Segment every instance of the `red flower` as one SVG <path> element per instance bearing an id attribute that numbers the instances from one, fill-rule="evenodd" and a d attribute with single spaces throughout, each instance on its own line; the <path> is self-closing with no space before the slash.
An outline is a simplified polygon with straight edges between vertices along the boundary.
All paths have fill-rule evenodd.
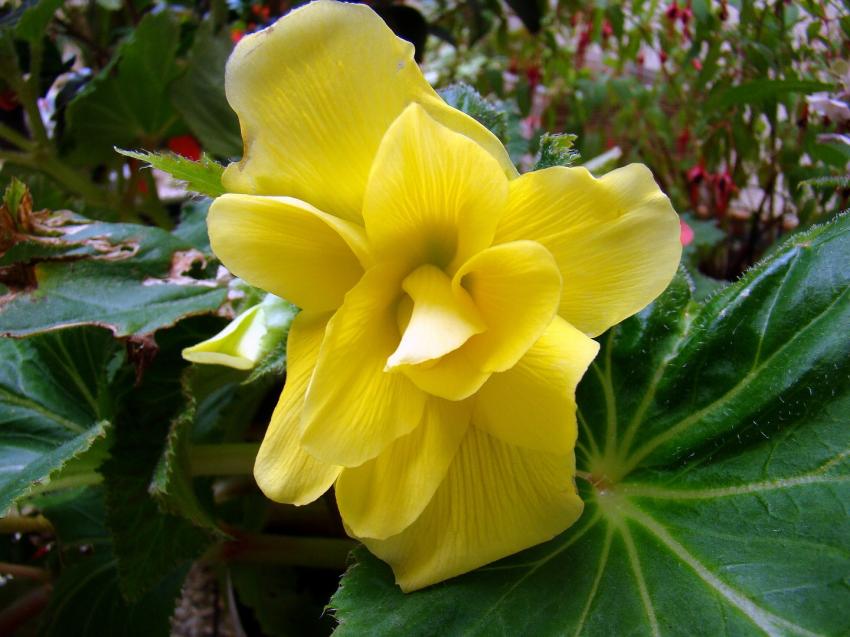
<path id="1" fill-rule="evenodd" d="M 691 207 L 696 208 L 699 202 L 699 197 L 700 185 L 705 181 L 707 174 L 702 163 L 700 163 L 690 168 L 686 174 L 686 179 L 688 184 Z"/>
<path id="2" fill-rule="evenodd" d="M 200 159 L 202 151 L 201 147 L 197 140 L 192 135 L 181 135 L 169 139 L 167 143 L 169 150 L 188 159 L 195 161 Z"/>
<path id="3" fill-rule="evenodd" d="M 270 9 L 268 6 L 260 5 L 253 5 L 251 8 L 251 12 L 257 17 L 262 19 L 264 21 L 268 20 L 270 16 Z"/>
<path id="4" fill-rule="evenodd" d="M 712 179 L 712 183 L 714 190 L 715 201 L 717 216 L 721 217 L 725 215 L 732 195 L 736 189 L 732 176 L 726 171 L 715 174 Z"/>

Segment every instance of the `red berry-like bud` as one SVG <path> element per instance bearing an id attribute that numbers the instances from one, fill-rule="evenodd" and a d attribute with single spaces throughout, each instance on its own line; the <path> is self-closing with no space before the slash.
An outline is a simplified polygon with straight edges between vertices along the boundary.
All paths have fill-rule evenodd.
<path id="1" fill-rule="evenodd" d="M 193 161 L 196 161 L 200 159 L 202 151 L 201 147 L 197 140 L 191 135 L 181 135 L 170 138 L 167 142 L 168 149 L 175 153 Z"/>

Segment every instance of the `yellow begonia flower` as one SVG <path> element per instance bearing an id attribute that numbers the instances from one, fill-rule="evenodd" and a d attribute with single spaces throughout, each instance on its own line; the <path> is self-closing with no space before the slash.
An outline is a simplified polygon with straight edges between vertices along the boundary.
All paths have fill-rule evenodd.
<path id="1" fill-rule="evenodd" d="M 249 308 L 234 319 L 220 332 L 211 338 L 182 350 L 182 357 L 188 361 L 203 364 L 213 364 L 226 366 L 242 370 L 252 369 L 273 347 L 280 346 L 296 310 L 287 302 L 268 293 L 262 302 Z"/>
<path id="2" fill-rule="evenodd" d="M 272 26 L 239 42 L 225 72 L 228 98 L 240 119 L 246 149 L 242 161 L 225 169 L 225 194 L 210 207 L 209 227 L 213 250 L 233 273 L 302 307 L 288 334 L 288 379 L 255 463 L 255 478 L 272 500 L 305 505 L 334 485 L 345 529 L 391 566 L 403 591 L 414 590 L 470 570 L 555 536 L 576 521 L 584 508 L 574 486 L 575 387 L 599 349 L 593 337 L 647 305 L 672 280 L 681 254 L 678 218 L 646 167 L 632 164 L 596 179 L 583 168 L 555 167 L 519 176 L 500 142 L 474 119 L 446 105 L 426 82 L 413 60 L 413 46 L 397 38 L 368 7 L 320 0 L 290 13 Z"/>

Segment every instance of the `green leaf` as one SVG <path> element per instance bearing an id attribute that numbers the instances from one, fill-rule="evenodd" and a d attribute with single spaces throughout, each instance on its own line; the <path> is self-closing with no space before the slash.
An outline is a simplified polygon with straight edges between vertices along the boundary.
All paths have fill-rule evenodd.
<path id="1" fill-rule="evenodd" d="M 221 182 L 221 178 L 224 167 L 204 154 L 199 161 L 194 161 L 170 152 L 154 152 L 125 150 L 115 147 L 116 151 L 121 154 L 144 162 L 169 174 L 176 179 L 185 182 L 188 189 L 194 192 L 211 197 L 221 196 L 225 192 Z"/>
<path id="2" fill-rule="evenodd" d="M 165 447 L 154 471 L 153 477 L 148 488 L 149 492 L 157 502 L 163 512 L 183 517 L 198 527 L 216 534 L 221 534 L 209 509 L 202 505 L 195 491 L 192 479 L 189 452 L 189 441 L 191 430 L 196 414 L 196 404 L 189 395 L 189 404 L 185 410 L 173 420 L 166 440 Z"/>
<path id="3" fill-rule="evenodd" d="M 833 89 L 833 85 L 826 83 L 810 80 L 788 80 L 760 79 L 731 87 L 711 96 L 706 106 L 709 111 L 726 109 L 732 106 L 760 103 L 768 99 L 773 99 L 788 93 L 812 93 L 820 91 L 827 91 Z"/>
<path id="4" fill-rule="evenodd" d="M 478 121 L 503 141 L 507 134 L 507 114 L 499 105 L 483 97 L 470 85 L 463 83 L 455 83 L 439 91 L 440 96 L 451 106 L 464 112 Z"/>
<path id="5" fill-rule="evenodd" d="M 13 291 L 0 298 L 0 334 L 21 337 L 72 325 L 89 324 L 110 328 L 116 336 L 144 335 L 174 324 L 184 317 L 216 311 L 226 299 L 227 289 L 215 280 L 200 278 L 204 273 L 195 271 L 206 266 L 206 257 L 187 242 L 161 229 L 132 224 L 115 224 L 91 221 L 68 213 L 55 213 L 40 219 L 37 233 L 19 237 L 19 241 L 0 257 L 0 266 L 18 267 L 21 273 L 20 281 Z"/>
<path id="6" fill-rule="evenodd" d="M 61 331 L 24 340 L 0 339 L 0 468 L 0 512 L 4 511 L 18 499 L 54 478 L 68 462 L 78 457 L 104 436 L 113 415 L 110 394 L 116 368 L 124 360 L 123 348 L 115 343 L 108 331 L 88 328 Z"/>
<path id="7" fill-rule="evenodd" d="M 286 344 L 291 324 L 298 312 L 297 308 L 286 300 L 267 294 L 263 302 L 267 332 L 263 339 L 262 350 L 266 352 L 257 364 L 245 382 L 252 383 L 265 378 L 282 378 L 286 370 L 287 354 Z"/>
<path id="8" fill-rule="evenodd" d="M 64 0 L 39 0 L 23 12 L 16 27 L 16 34 L 19 38 L 27 40 L 31 42 L 37 41 L 44 37 L 47 27 L 57 10 L 62 4 Z"/>
<path id="9" fill-rule="evenodd" d="M 104 513 L 102 489 L 90 488 L 72 498 L 56 498 L 39 503 L 45 514 L 51 521 L 57 533 L 59 549 L 63 556 L 63 568 L 54 583 L 49 605 L 42 614 L 39 634 L 45 637 L 87 637 L 91 635 L 108 635 L 112 637 L 147 637 L 170 634 L 170 619 L 186 573 L 186 566 L 168 574 L 150 591 L 131 604 L 122 597 L 116 561 L 107 532 L 103 525 Z"/>
<path id="10" fill-rule="evenodd" d="M 199 28 L 189 54 L 186 73 L 171 88 L 172 102 L 184 119 L 192 132 L 206 150 L 221 157 L 237 157 L 241 155 L 243 147 L 238 118 L 227 102 L 224 89 L 225 65 L 233 46 L 227 30 L 222 30 L 218 35 L 214 35 L 212 21 L 207 20 Z"/>
<path id="11" fill-rule="evenodd" d="M 850 188 L 850 175 L 832 175 L 830 176 L 825 176 L 815 177 L 801 181 L 797 187 L 810 186 L 814 188 L 824 188 L 829 189 Z"/>
<path id="12" fill-rule="evenodd" d="M 268 388 L 269 383 L 245 383 L 247 372 L 220 365 L 193 365 L 188 372 L 189 392 L 197 402 L 195 419 L 191 433 L 192 444 L 241 440 L 244 431 Z"/>
<path id="13" fill-rule="evenodd" d="M 214 257 L 211 249 L 207 226 L 207 217 L 210 204 L 210 199 L 190 200 L 183 205 L 181 212 L 180 222 L 172 233 L 177 239 L 198 250 L 208 257 Z"/>
<path id="14" fill-rule="evenodd" d="M 850 215 L 792 238 L 765 261 L 702 305 L 691 300 L 687 281 L 680 276 L 653 305 L 602 336 L 603 349 L 579 388 L 578 484 L 587 509 L 576 525 L 550 542 L 423 591 L 404 596 L 394 584 L 388 567 L 362 549 L 332 601 L 340 624 L 338 635 L 393 634 L 402 626 L 406 635 L 446 634 L 695 635 L 838 635 L 850 624 L 850 517 L 846 514 L 850 493 L 850 339 Z"/>
<path id="15" fill-rule="evenodd" d="M 99 161 L 109 161 L 114 145 L 125 147 L 140 145 L 144 139 L 149 143 L 155 143 L 168 137 L 178 117 L 171 104 L 168 88 L 179 72 L 176 62 L 180 31 L 167 9 L 156 13 L 148 13 L 122 45 L 116 56 L 117 61 L 110 64 L 69 104 L 67 114 L 69 136 L 74 139 L 82 156 Z"/>
<path id="16" fill-rule="evenodd" d="M 28 192 L 26 185 L 21 181 L 15 177 L 10 180 L 9 184 L 4 192 L 3 205 L 14 221 L 18 219 L 18 211 L 21 204 Z"/>
<path id="17" fill-rule="evenodd" d="M 160 351 L 150 367 L 145 371 L 142 383 L 123 401 L 115 430 L 115 442 L 110 451 L 110 457 L 102 467 L 106 497 L 106 518 L 116 557 L 122 592 L 129 601 L 139 600 L 171 574 L 186 567 L 208 547 L 212 539 L 211 534 L 179 516 L 162 512 L 158 503 L 149 490 L 157 466 L 167 444 L 170 423 L 185 417 L 186 407 L 181 380 L 182 373 L 186 366 L 180 355 L 181 350 L 196 338 L 191 321 L 185 321 L 175 328 L 164 332 L 160 338 Z"/>
<path id="18" fill-rule="evenodd" d="M 541 136 L 539 144 L 540 146 L 539 155 L 534 170 L 538 170 L 554 166 L 569 166 L 575 163 L 580 158 L 580 154 L 574 149 L 574 145 L 577 135 L 571 134 L 555 134 L 545 133 Z"/>

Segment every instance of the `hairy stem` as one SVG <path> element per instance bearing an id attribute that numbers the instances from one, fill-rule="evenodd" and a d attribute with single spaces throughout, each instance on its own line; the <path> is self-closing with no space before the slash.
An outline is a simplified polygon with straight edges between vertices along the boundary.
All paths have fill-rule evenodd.
<path id="1" fill-rule="evenodd" d="M 216 545 L 207 554 L 204 560 L 224 562 L 246 562 L 341 570 L 345 568 L 349 552 L 357 545 L 354 541 L 340 538 L 312 537 L 302 537 L 248 533 L 227 529 L 235 539 Z"/>
<path id="2" fill-rule="evenodd" d="M 253 466 L 259 447 L 259 443 L 231 443 L 229 444 L 209 444 L 192 446 L 189 451 L 191 471 L 193 476 L 251 475 L 253 471 Z"/>
<path id="3" fill-rule="evenodd" d="M 0 562 L 0 575 L 9 576 L 22 579 L 27 579 L 44 582 L 48 582 L 51 578 L 50 573 L 46 570 L 41 568 L 5 562 Z"/>

